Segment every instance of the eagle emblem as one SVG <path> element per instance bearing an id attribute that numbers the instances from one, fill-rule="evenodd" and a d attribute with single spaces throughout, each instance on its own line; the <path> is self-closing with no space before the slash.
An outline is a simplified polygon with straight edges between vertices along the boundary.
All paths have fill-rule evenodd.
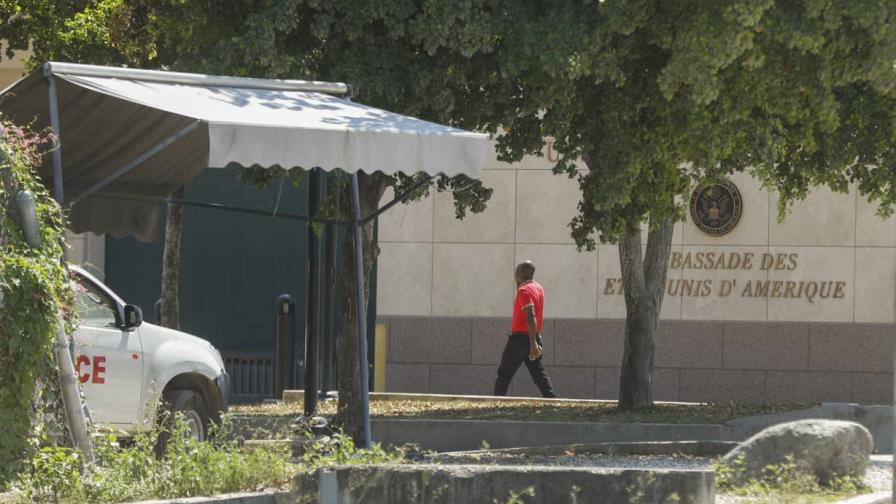
<path id="1" fill-rule="evenodd" d="M 690 208 L 691 218 L 695 225 L 703 232 L 713 236 L 723 236 L 732 230 L 740 220 L 742 209 L 742 203 L 741 196 L 737 187 L 729 181 L 725 180 L 720 182 L 696 187 L 691 195 Z"/>

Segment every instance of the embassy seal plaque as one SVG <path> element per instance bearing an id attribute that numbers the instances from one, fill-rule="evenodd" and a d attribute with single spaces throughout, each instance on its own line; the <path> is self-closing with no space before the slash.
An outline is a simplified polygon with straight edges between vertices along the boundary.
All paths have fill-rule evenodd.
<path id="1" fill-rule="evenodd" d="M 708 235 L 717 236 L 722 236 L 730 232 L 739 222 L 742 211 L 742 201 L 739 189 L 731 182 L 726 180 L 721 182 L 697 187 L 692 193 L 690 201 L 690 213 L 692 220 L 699 229 Z"/>

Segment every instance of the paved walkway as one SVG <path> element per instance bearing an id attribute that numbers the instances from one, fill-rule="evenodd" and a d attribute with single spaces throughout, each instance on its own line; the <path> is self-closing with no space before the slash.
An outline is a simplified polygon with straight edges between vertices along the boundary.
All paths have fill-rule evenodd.
<path id="1" fill-rule="evenodd" d="M 870 465 L 866 477 L 866 481 L 872 488 L 875 492 L 886 491 L 890 491 L 892 487 L 893 465 L 893 455 L 872 455 Z"/>

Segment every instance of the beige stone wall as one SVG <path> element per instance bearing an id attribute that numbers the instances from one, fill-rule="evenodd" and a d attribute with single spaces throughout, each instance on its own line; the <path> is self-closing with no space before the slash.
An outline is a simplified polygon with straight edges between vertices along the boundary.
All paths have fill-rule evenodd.
<path id="1" fill-rule="evenodd" d="M 98 235 L 91 233 L 74 234 L 70 232 L 67 235 L 67 243 L 69 247 L 68 256 L 68 261 L 73 264 L 80 266 L 101 280 L 104 280 L 105 272 L 105 240 L 104 235 Z"/>
<path id="2" fill-rule="evenodd" d="M 26 51 L 17 53 L 15 58 L 8 60 L 4 54 L 0 63 L 0 90 L 4 89 L 26 74 L 27 70 L 25 62 L 31 55 L 30 51 Z M 3 45 L 5 48 L 5 41 L 0 41 Z"/>
<path id="3" fill-rule="evenodd" d="M 853 402 L 865 404 L 891 404 L 893 397 L 893 358 L 895 330 L 894 324 L 662 320 L 657 336 L 653 389 L 656 401 L 764 403 Z M 491 394 L 505 340 L 506 318 L 434 317 L 380 317 L 387 328 L 386 390 L 396 392 L 466 394 Z M 559 397 L 612 400 L 618 396 L 625 326 L 622 320 L 545 319 L 545 365 Z M 531 397 L 540 395 L 524 367 L 519 368 L 511 385 L 509 395 Z"/>
<path id="4" fill-rule="evenodd" d="M 456 221 L 450 194 L 436 194 L 422 202 L 394 207 L 381 218 L 378 290 L 378 310 L 381 315 L 486 317 L 508 316 L 513 294 L 512 274 L 514 263 L 529 258 L 537 263 L 537 279 L 545 285 L 548 297 L 545 316 L 563 318 L 608 319 L 624 317 L 624 302 L 613 279 L 620 277 L 617 247 L 605 244 L 593 252 L 576 252 L 567 225 L 576 212 L 580 192 L 575 181 L 551 173 L 549 160 L 530 156 L 519 163 L 503 164 L 491 157 L 482 178 L 495 192 L 486 212 Z M 795 206 L 783 223 L 777 222 L 776 196 L 761 189 L 757 181 L 745 173 L 731 177 L 743 196 L 743 211 L 739 226 L 723 237 L 707 236 L 688 220 L 676 226 L 672 252 L 695 259 L 697 254 L 737 254 L 742 262 L 751 253 L 751 269 L 669 269 L 670 283 L 662 313 L 663 319 L 700 320 L 893 323 L 896 304 L 896 217 L 884 221 L 875 215 L 875 208 L 853 192 L 844 195 L 820 189 Z M 762 269 L 763 256 L 776 260 L 781 255 L 780 269 Z"/>

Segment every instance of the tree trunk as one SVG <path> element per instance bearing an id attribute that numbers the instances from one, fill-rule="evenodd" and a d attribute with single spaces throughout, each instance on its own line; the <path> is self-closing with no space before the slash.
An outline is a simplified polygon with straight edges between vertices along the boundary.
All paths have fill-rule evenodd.
<path id="1" fill-rule="evenodd" d="M 334 423 L 357 443 L 363 441 L 363 421 L 361 407 L 361 391 L 359 357 L 359 344 L 356 302 L 353 229 L 349 226 L 345 247 L 342 257 L 342 265 L 340 275 L 340 329 L 337 342 L 338 372 L 338 402 L 337 413 Z M 361 204 L 361 214 L 363 218 L 375 211 L 387 186 L 380 176 L 358 173 Z M 375 259 L 380 251 L 374 237 L 374 225 L 372 221 L 362 226 L 362 236 L 365 302 L 369 299 L 369 276 Z M 343 197 L 343 201 L 352 201 L 347 190 Z"/>
<path id="2" fill-rule="evenodd" d="M 178 201 L 168 202 L 165 233 L 162 272 L 161 313 L 160 325 L 177 330 L 180 330 L 179 299 L 179 283 L 181 260 L 181 244 L 183 211 L 182 204 Z M 171 194 L 172 198 L 178 200 L 183 199 L 185 189 L 182 185 Z"/>
<path id="3" fill-rule="evenodd" d="M 626 313 L 624 352 L 621 373 L 619 408 L 625 410 L 653 406 L 652 383 L 656 332 L 664 295 L 674 222 L 668 219 L 662 221 L 649 231 L 646 251 L 642 256 L 640 231 L 631 232 L 621 239 L 619 245 Z"/>

